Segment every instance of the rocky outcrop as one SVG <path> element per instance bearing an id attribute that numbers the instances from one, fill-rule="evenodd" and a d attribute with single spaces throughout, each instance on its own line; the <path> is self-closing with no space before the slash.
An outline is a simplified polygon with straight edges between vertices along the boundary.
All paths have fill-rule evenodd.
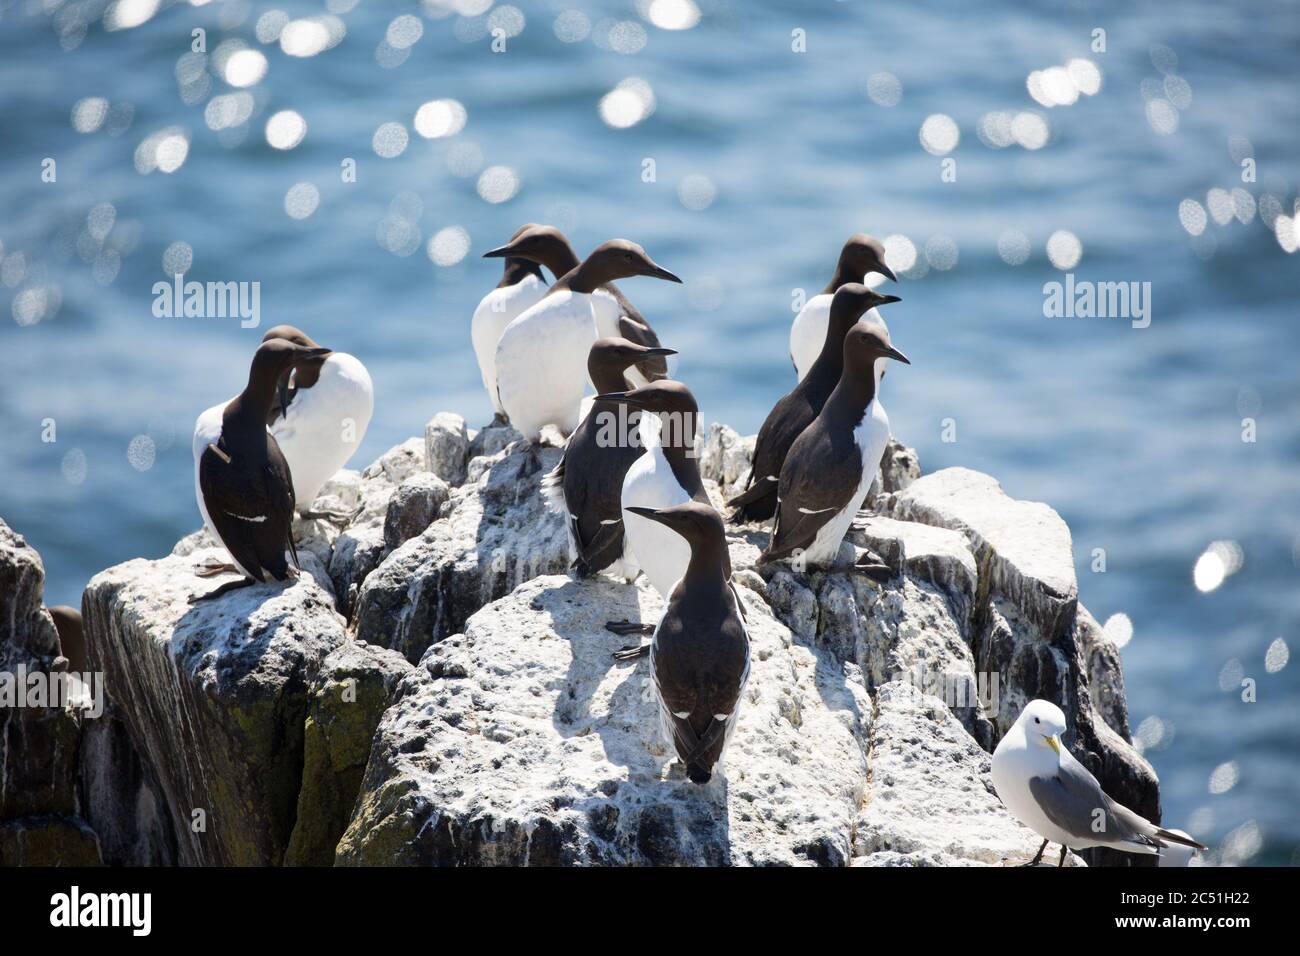
<path id="1" fill-rule="evenodd" d="M 462 629 L 471 614 L 534 576 L 564 572 L 568 567 L 567 537 L 563 521 L 548 509 L 540 493 L 540 479 L 560 460 L 559 449 L 543 449 L 540 468 L 516 443 L 490 455 L 477 456 L 468 462 L 466 483 L 452 491 L 439 520 L 388 554 L 362 584 L 356 601 L 355 622 L 357 639 L 397 650 L 414 664 L 431 644 Z"/>
<path id="2" fill-rule="evenodd" d="M 303 554 L 304 573 L 292 585 L 265 584 L 234 591 L 214 601 L 190 605 L 189 598 L 216 587 L 219 580 L 194 577 L 195 564 L 220 558 L 221 553 L 199 551 L 188 557 L 172 555 L 159 561 L 134 560 L 102 572 L 89 582 L 83 601 L 92 667 L 100 672 L 137 749 L 160 783 L 181 864 L 280 864 L 295 822 L 302 765 L 310 678 L 330 651 L 344 641 L 344 622 L 336 612 L 327 574 L 310 553 Z"/>
<path id="3" fill-rule="evenodd" d="M 413 669 L 398 653 L 349 639 L 329 653 L 310 682 L 304 734 L 302 777 L 295 824 L 283 862 L 287 865 L 332 866 L 337 845 L 348 824 L 370 754 L 372 738 L 399 682 Z"/>
<path id="4" fill-rule="evenodd" d="M 0 862 L 103 860 L 110 863 L 277 864 L 995 865 L 1029 859 L 1040 842 L 1002 810 L 988 780 L 989 754 L 1027 698 L 1044 696 L 1063 706 L 1072 727 L 1066 741 L 1115 798 L 1158 820 L 1155 774 L 1131 747 L 1118 649 L 1079 602 L 1068 528 L 1047 505 L 1011 500 L 989 476 L 957 468 L 922 477 L 914 451 L 893 441 L 835 570 L 758 566 L 767 528 L 728 527 L 728 545 L 752 640 L 753 666 L 725 769 L 703 788 L 687 782 L 658 733 L 645 662 L 617 663 L 609 654 L 624 642 L 603 629 L 607 619 L 656 620 L 662 602 L 648 584 L 569 579 L 565 524 L 547 509 L 537 489 L 561 453 L 553 444 L 531 454 L 508 426 L 472 430 L 446 412 L 362 471 L 340 471 L 294 528 L 305 571 L 292 585 L 258 585 L 192 606 L 189 599 L 226 579 L 196 577 L 197 566 L 223 557 L 201 530 L 160 561 L 132 561 L 95 576 L 83 599 L 90 664 L 103 674 L 109 706 L 95 721 L 75 707 L 3 716 L 8 743 L 0 786 Z M 0 664 L 60 668 L 56 633 L 40 608 L 40 558 L 0 524 Z M 718 507 L 746 482 L 754 439 L 714 424 L 696 446 L 706 487 Z M 859 550 L 874 551 L 894 573 L 882 583 L 846 569 Z M 1089 851 L 1088 862 L 1133 862 Z"/>
<path id="5" fill-rule="evenodd" d="M 1046 504 L 1009 499 L 994 478 L 963 468 L 950 468 L 926 476 L 882 500 L 881 506 L 895 517 L 962 533 L 970 546 L 980 570 L 979 588 L 969 636 L 977 673 L 999 677 L 999 694 L 987 713 L 994 733 L 986 745 L 1000 739 L 1028 700 L 1041 697 L 1058 703 L 1066 713 L 1069 729 L 1064 741 L 1111 795 L 1150 820 L 1160 821 L 1159 786 L 1153 769 L 1113 727 L 1126 728 L 1128 715 L 1114 699 L 1123 686 L 1118 654 L 1079 603 L 1070 532 L 1064 521 Z M 1132 864 L 1137 858 L 1112 851 L 1094 850 L 1084 856 L 1094 862 Z"/>
<path id="6" fill-rule="evenodd" d="M 0 519 L 0 866 L 97 864 L 102 861 L 98 839 L 84 821 L 77 777 L 84 709 L 61 692 L 68 669 L 53 620 L 42 604 L 44 570 L 39 554 Z"/>
<path id="7" fill-rule="evenodd" d="M 657 726 L 645 657 L 634 665 L 618 665 L 610 656 L 621 642 L 602 627 L 607 618 L 654 620 L 662 604 L 649 585 L 630 587 L 599 579 L 582 583 L 551 575 L 534 579 L 471 617 L 464 632 L 432 646 L 381 724 L 355 816 L 337 852 L 342 864 L 632 864 L 683 865 L 847 863 L 854 820 L 867 769 L 859 739 L 871 705 L 860 678 L 832 657 L 794 642 L 757 593 L 741 588 L 754 662 L 724 774 L 703 788 L 687 781 L 667 748 L 648 730 Z"/>

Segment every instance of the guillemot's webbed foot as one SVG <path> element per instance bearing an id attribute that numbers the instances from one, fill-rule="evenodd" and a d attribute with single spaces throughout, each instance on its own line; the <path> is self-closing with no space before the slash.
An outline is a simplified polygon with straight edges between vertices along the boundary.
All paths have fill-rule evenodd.
<path id="1" fill-rule="evenodd" d="M 214 599 L 234 590 L 254 585 L 258 582 L 251 578 L 245 577 L 222 584 L 212 591 L 202 594 L 190 596 L 188 603 L 193 604 Z"/>
<path id="2" fill-rule="evenodd" d="M 639 645 L 625 647 L 613 653 L 612 656 L 615 660 L 622 662 L 630 661 L 638 659 L 649 654 L 651 645 L 648 643 Z"/>
<path id="3" fill-rule="evenodd" d="M 203 578 L 213 577 L 225 573 L 237 573 L 238 569 L 234 564 L 228 563 L 206 563 L 198 565 L 194 572 L 196 576 Z"/>
<path id="4" fill-rule="evenodd" d="M 346 525 L 356 518 L 363 511 L 363 506 L 359 506 L 351 512 L 323 510 L 309 510 L 299 512 L 300 517 L 306 520 L 326 520 L 332 523 Z"/>
<path id="5" fill-rule="evenodd" d="M 607 622 L 604 627 L 612 633 L 622 636 L 634 635 L 653 635 L 656 626 L 648 623 L 625 621 Z"/>
<path id="6" fill-rule="evenodd" d="M 894 576 L 894 570 L 884 562 L 882 558 L 873 551 L 867 550 L 857 558 L 851 569 L 852 573 L 860 574 L 880 583 L 884 583 Z"/>
<path id="7" fill-rule="evenodd" d="M 509 420 L 505 413 L 498 411 L 495 414 L 491 422 L 485 427 L 494 427 L 509 426 Z"/>

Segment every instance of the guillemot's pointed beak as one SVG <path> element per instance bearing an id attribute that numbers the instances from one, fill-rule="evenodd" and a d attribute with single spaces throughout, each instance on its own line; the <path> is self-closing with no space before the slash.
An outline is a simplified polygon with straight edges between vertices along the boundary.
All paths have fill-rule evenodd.
<path id="1" fill-rule="evenodd" d="M 648 347 L 642 354 L 647 357 L 652 356 L 668 356 L 678 354 L 677 350 L 665 347 Z"/>
<path id="2" fill-rule="evenodd" d="M 881 262 L 875 270 L 890 280 L 896 282 L 898 281 L 897 277 L 893 271 L 888 266 Z"/>
<path id="3" fill-rule="evenodd" d="M 645 274 L 652 277 L 681 284 L 683 280 L 673 273 L 661 267 L 656 264 L 652 263 L 652 269 Z"/>
<path id="4" fill-rule="evenodd" d="M 876 307 L 902 301 L 900 296 L 889 294 L 880 296 Z"/>
<path id="5" fill-rule="evenodd" d="M 625 392 L 604 393 L 596 395 L 594 400 L 599 401 L 601 400 L 624 404 L 635 407 L 641 407 L 641 399 L 632 396 L 629 392 Z"/>
<path id="6" fill-rule="evenodd" d="M 305 348 L 301 350 L 302 357 L 307 358 L 325 357 L 332 353 L 333 349 L 317 347 L 319 348 Z"/>
<path id="7" fill-rule="evenodd" d="M 482 254 L 482 258 L 504 258 L 510 256 L 512 251 L 512 244 L 508 243 L 507 244 L 488 251 Z"/>
<path id="8" fill-rule="evenodd" d="M 647 507 L 637 506 L 629 506 L 625 509 L 634 514 L 653 520 L 658 520 L 660 516 L 660 512 L 656 509 Z"/>
<path id="9" fill-rule="evenodd" d="M 882 354 L 890 358 L 905 364 L 911 364 L 909 359 L 901 352 L 891 346 L 884 349 Z"/>

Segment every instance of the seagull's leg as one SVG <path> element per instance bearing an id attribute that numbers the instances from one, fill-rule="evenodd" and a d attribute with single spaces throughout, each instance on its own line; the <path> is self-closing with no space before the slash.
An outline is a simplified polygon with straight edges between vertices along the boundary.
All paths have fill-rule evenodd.
<path id="1" fill-rule="evenodd" d="M 1038 865 L 1041 861 L 1045 850 L 1048 845 L 1049 841 L 1044 839 L 1036 854 L 1032 860 L 1026 863 L 1020 865 L 1030 867 Z"/>
<path id="2" fill-rule="evenodd" d="M 613 653 L 612 656 L 615 660 L 622 661 L 630 661 L 648 655 L 651 647 L 650 643 L 640 645 L 627 647 Z"/>
<path id="3" fill-rule="evenodd" d="M 231 591 L 259 583 L 252 578 L 244 577 L 239 579 L 227 582 L 210 592 L 203 594 L 191 596 L 189 600 L 190 605 L 216 598 Z"/>
<path id="4" fill-rule="evenodd" d="M 1066 857 L 1068 850 L 1068 848 L 1063 844 L 1061 848 L 1060 856 L 1058 862 L 1058 867 L 1063 867 Z"/>

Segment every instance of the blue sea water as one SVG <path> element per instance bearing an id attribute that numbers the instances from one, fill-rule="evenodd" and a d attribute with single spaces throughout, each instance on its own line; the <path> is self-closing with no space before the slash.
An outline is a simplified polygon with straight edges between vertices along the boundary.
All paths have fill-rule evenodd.
<path id="1" fill-rule="evenodd" d="M 487 0 L 405 3 L 330 2 L 347 32 L 331 50 L 295 58 L 255 34 L 273 9 L 298 19 L 326 13 L 319 3 L 121 4 L 113 17 L 141 26 L 105 31 L 102 2 L 0 0 L 0 514 L 43 553 L 49 603 L 73 603 L 96 571 L 134 556 L 160 556 L 196 524 L 189 439 L 196 413 L 238 391 L 264 328 L 287 321 L 366 362 L 376 382 L 376 413 L 354 467 L 410 436 L 437 410 L 456 409 L 476 424 L 491 416 L 469 345 L 469 315 L 500 269 L 477 257 L 527 220 L 558 223 L 582 252 L 610 236 L 634 238 L 687 285 L 631 279 L 623 287 L 673 348 L 706 417 L 751 433 L 793 380 L 786 347 L 794 289 L 820 290 L 851 231 L 908 237 L 917 256 L 887 314 L 895 342 L 915 363 L 890 372 L 884 392 L 895 434 L 918 449 L 924 470 L 962 464 L 995 474 L 1011 496 L 1050 502 L 1072 526 L 1082 602 L 1101 620 L 1127 614 L 1134 635 L 1123 651 L 1131 717 L 1161 778 L 1166 821 L 1217 845 L 1225 862 L 1294 863 L 1300 842 L 1300 667 L 1278 665 L 1300 641 L 1300 383 L 1300 264 L 1262 219 L 1295 214 L 1300 118 L 1294 68 L 1300 13 L 1293 3 L 865 3 L 698 2 L 702 17 L 691 30 L 663 30 L 652 22 L 690 4 L 574 1 L 487 8 Z M 1044 283 L 1064 279 L 1045 247 L 1059 229 L 1079 240 L 1076 280 L 1150 282 L 1152 321 L 1044 318 Z M 156 319 L 152 287 L 174 242 L 192 250 L 187 280 L 260 282 L 261 328 L 226 319 Z M 1080 57 L 1100 69 L 1102 88 L 1071 105 L 1043 106 L 1030 98 L 1026 77 Z M 978 132 L 991 111 L 1038 114 L 1051 129 L 1042 149 L 987 146 Z M 269 68 L 242 108 L 220 73 L 230 39 L 265 53 Z M 598 104 L 629 77 L 653 89 L 654 112 L 628 129 L 604 123 Z M 152 133 L 178 127 L 189 146 L 174 172 L 136 170 L 137 149 Z M 434 99 L 458 100 L 468 115 L 462 132 L 427 140 L 412 127 L 417 108 Z M 928 115 L 949 115 L 960 130 L 952 182 L 917 134 Z M 1195 586 L 1192 567 L 1214 541 L 1235 542 L 1241 567 L 1210 591 Z M 263 129 L 279 110 L 300 112 L 308 131 L 296 149 L 270 148 Z M 416 15 L 424 31 L 398 65 L 385 31 L 398 16 Z M 184 89 L 194 28 L 206 30 L 208 85 Z M 97 131 L 74 129 L 74 103 L 98 96 L 112 107 Z M 399 156 L 380 158 L 372 141 L 383 123 L 402 124 L 410 140 Z M 320 205 L 304 220 L 286 214 L 286 194 L 298 182 L 315 186 Z M 1234 187 L 1249 193 L 1251 208 L 1222 225 L 1214 216 Z M 998 252 L 1008 231 L 1029 239 L 1028 261 L 1012 266 Z M 464 260 L 437 266 L 425 249 L 454 249 L 458 228 L 470 237 Z M 498 184 L 517 177 L 517 193 L 502 203 L 481 197 L 479 174 Z M 1179 219 L 1187 198 L 1212 214 L 1197 237 Z M 252 113 L 231 130 L 209 128 L 222 107 Z M 489 27 L 525 25 L 494 54 Z M 562 43 L 555 21 L 575 32 L 585 14 L 588 36 Z M 879 73 L 897 78 L 902 98 L 889 102 Z M 1243 183 L 1240 158 L 1250 156 L 1257 179 Z M 42 181 L 44 159 L 56 160 L 57 181 Z M 1242 441 L 1243 418 L 1255 421 L 1255 442 Z M 346 158 L 355 160 L 356 182 L 340 176 Z"/>

